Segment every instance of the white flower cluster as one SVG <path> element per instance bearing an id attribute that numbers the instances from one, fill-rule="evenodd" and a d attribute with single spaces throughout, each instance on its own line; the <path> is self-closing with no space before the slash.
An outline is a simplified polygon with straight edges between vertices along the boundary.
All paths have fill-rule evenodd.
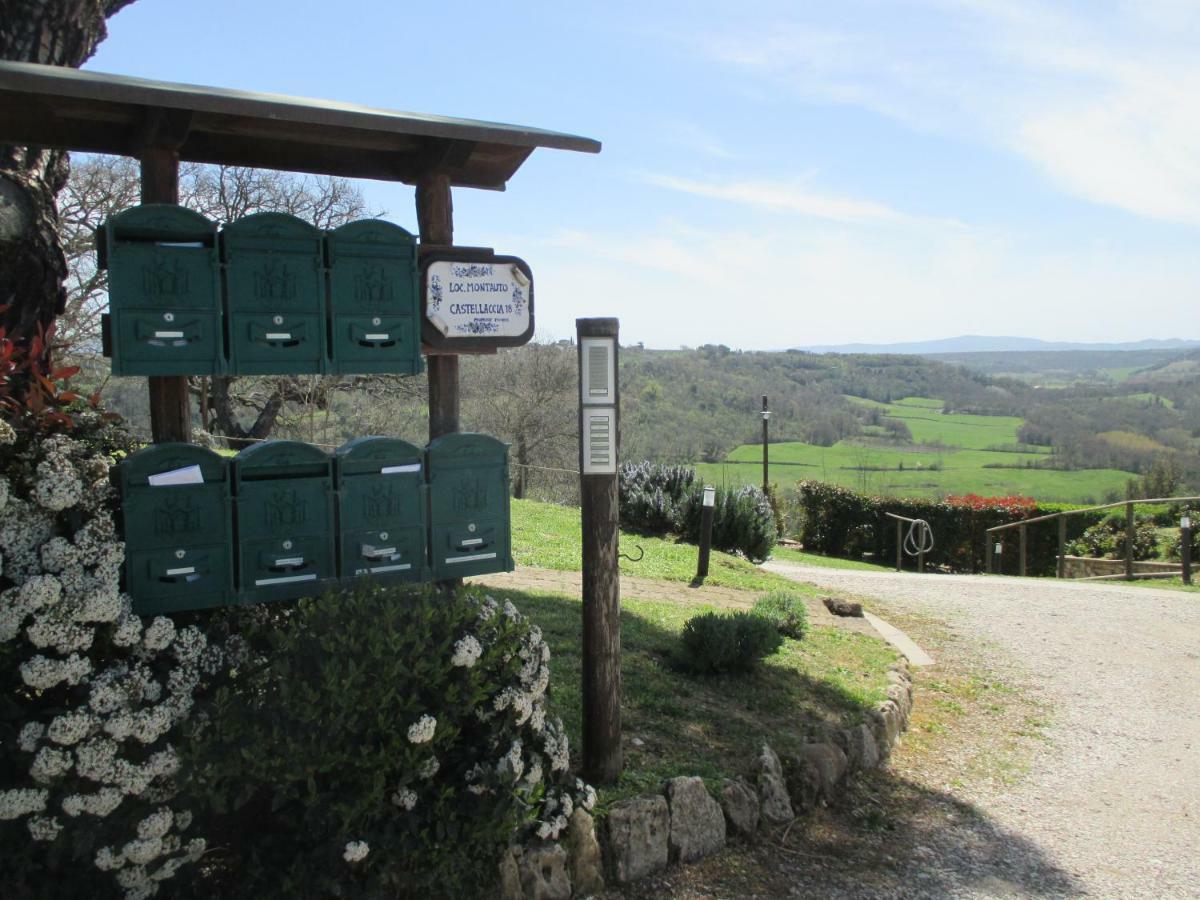
<path id="1" fill-rule="evenodd" d="M 116 496 L 109 482 L 109 463 L 69 436 L 55 435 L 36 444 L 9 469 L 29 474 L 0 480 L 0 578 L 0 642 L 14 643 L 29 714 L 15 744 L 29 758 L 26 772 L 5 773 L 0 785 L 0 819 L 24 819 L 31 839 L 53 842 L 83 819 L 88 830 L 121 808 L 136 816 L 151 803 L 159 804 L 175 795 L 172 780 L 180 765 L 177 753 L 165 740 L 189 716 L 200 680 L 225 664 L 221 653 L 194 627 L 178 630 L 170 619 L 160 616 L 145 626 L 118 587 L 124 552 L 111 511 Z M 150 897 L 182 866 L 199 858 L 206 848 L 202 839 L 183 840 L 191 815 L 160 806 L 127 826 L 113 825 L 100 836 L 111 843 L 94 856 L 97 869 L 113 872 L 127 899 Z M 0 419 L 0 448 L 14 444 L 15 432 Z M 122 833 L 136 821 L 136 834 Z"/>
<path id="2" fill-rule="evenodd" d="M 357 863 L 366 858 L 369 852 L 369 846 L 367 842 L 363 841 L 350 841 L 345 846 L 343 856 L 344 860 L 352 864 Z"/>
<path id="3" fill-rule="evenodd" d="M 410 812 L 416 806 L 418 799 L 417 794 L 409 788 L 403 788 L 394 792 L 391 799 L 393 804 Z"/>
<path id="4" fill-rule="evenodd" d="M 482 654 L 483 648 L 477 639 L 471 635 L 467 635 L 456 642 L 451 661 L 451 666 L 469 668 L 473 667 Z"/>
<path id="5" fill-rule="evenodd" d="M 433 738 L 436 728 L 436 718 L 426 714 L 408 728 L 407 733 L 407 737 L 410 742 L 414 744 L 419 744 L 428 742 Z"/>

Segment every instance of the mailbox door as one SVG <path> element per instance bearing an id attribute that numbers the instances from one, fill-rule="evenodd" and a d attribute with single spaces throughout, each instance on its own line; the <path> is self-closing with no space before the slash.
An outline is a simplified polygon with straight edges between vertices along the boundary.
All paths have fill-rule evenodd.
<path id="1" fill-rule="evenodd" d="M 141 550 L 127 549 L 126 573 L 127 589 L 134 601 L 134 611 L 140 615 L 175 612 L 220 606 L 230 602 L 232 595 L 232 572 L 231 547 L 227 544 L 178 546 L 173 549 Z"/>
<path id="2" fill-rule="evenodd" d="M 430 549 L 434 578 L 442 579 L 512 570 L 507 459 L 507 446 L 487 435 L 461 433 L 442 436 L 430 444 L 427 453 L 431 534 Z"/>
<path id="3" fill-rule="evenodd" d="M 414 236 L 401 227 L 382 220 L 362 220 L 345 225 L 329 233 L 327 240 L 330 274 L 331 309 L 338 313 L 366 315 L 407 315 L 416 318 L 419 314 L 419 304 L 416 262 L 416 245 Z"/>
<path id="4" fill-rule="evenodd" d="M 368 577 L 383 580 L 421 582 L 429 579 L 425 530 L 423 525 L 402 527 L 391 527 L 380 530 L 341 531 L 341 570 L 343 578 Z"/>
<path id="5" fill-rule="evenodd" d="M 238 374 L 319 374 L 325 370 L 325 335 L 324 322 L 320 315 L 285 312 L 253 312 L 230 314 L 231 369 Z"/>
<path id="6" fill-rule="evenodd" d="M 513 568 L 508 547 L 508 522 L 497 520 L 481 520 L 458 525 L 441 525 L 433 527 L 431 546 L 435 579 L 447 579 L 504 571 L 509 571 Z"/>
<path id="7" fill-rule="evenodd" d="M 136 612 L 145 613 L 205 608 L 229 602 L 233 596 L 232 521 L 226 460 L 211 451 L 191 445 L 167 443 L 146 447 L 130 455 L 118 468 L 118 479 L 121 485 L 126 555 L 125 572 L 127 589 L 133 598 Z"/>
<path id="8" fill-rule="evenodd" d="M 112 368 L 115 375 L 215 375 L 224 372 L 223 340 L 219 313 L 178 308 L 166 309 L 119 309 L 112 314 L 114 339 Z"/>
<path id="9" fill-rule="evenodd" d="M 220 307 L 218 258 L 216 248 L 216 226 L 202 215 L 182 207 L 168 204 L 143 204 L 114 215 L 105 224 L 100 239 L 100 268 L 107 268 L 110 309 L 167 307 L 218 311 Z"/>
<path id="10" fill-rule="evenodd" d="M 254 602 L 310 596 L 320 593 L 335 576 L 330 534 L 302 535 L 280 539 L 247 540 L 244 532 L 240 542 L 241 565 L 239 570 L 242 602 Z"/>
<path id="11" fill-rule="evenodd" d="M 229 318 L 231 368 L 235 374 L 295 374 L 324 372 L 326 354 L 323 251 L 320 231 L 293 216 L 277 213 L 263 213 L 250 216 L 224 228 L 221 234 L 221 250 L 225 265 L 227 314 Z"/>
<path id="12" fill-rule="evenodd" d="M 408 315 L 334 315 L 331 321 L 331 342 L 334 371 L 338 373 L 374 373 L 417 374 L 423 370 L 423 363 L 419 342 L 418 318 Z"/>
<path id="13" fill-rule="evenodd" d="M 202 246 L 177 246 L 161 242 L 118 242 L 108 252 L 110 308 L 167 308 L 217 310 L 220 305 L 218 266 L 212 248 Z"/>

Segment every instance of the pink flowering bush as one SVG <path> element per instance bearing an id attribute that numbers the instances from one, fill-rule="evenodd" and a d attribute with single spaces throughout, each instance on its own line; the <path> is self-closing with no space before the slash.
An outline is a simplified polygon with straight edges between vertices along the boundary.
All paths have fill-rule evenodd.
<path id="1" fill-rule="evenodd" d="M 563 837 L 573 807 L 593 803 L 594 791 L 568 775 L 568 744 L 562 723 L 546 714 L 549 651 L 540 631 L 511 605 L 476 593 L 447 596 L 413 586 L 379 588 L 367 582 L 351 592 L 233 614 L 229 625 L 248 641 L 249 660 L 195 717 L 195 732 L 183 751 L 184 787 L 213 848 L 187 888 L 192 896 L 319 897 L 480 896 L 493 885 L 500 851 L 516 836 Z"/>
<path id="2" fill-rule="evenodd" d="M 223 665 L 222 653 L 210 646 L 201 630 L 160 617 L 150 621 L 137 617 L 119 583 L 124 551 L 115 520 L 117 497 L 108 477 L 114 458 L 132 449 L 132 439 L 105 414 L 57 394 L 53 411 L 24 409 L 6 402 L 0 425 L 0 862 L 6 898 L 42 895 L 147 898 L 205 852 L 205 841 L 190 828 L 192 813 L 177 801 L 178 739 L 200 685 Z"/>

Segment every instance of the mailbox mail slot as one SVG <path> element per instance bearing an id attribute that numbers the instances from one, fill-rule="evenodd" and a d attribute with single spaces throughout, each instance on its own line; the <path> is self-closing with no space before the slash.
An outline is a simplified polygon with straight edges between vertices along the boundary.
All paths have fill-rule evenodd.
<path id="1" fill-rule="evenodd" d="M 332 461 L 328 455 L 314 446 L 292 441 L 271 441 L 245 449 L 233 460 L 238 551 L 238 586 L 241 603 L 316 595 L 335 580 Z"/>
<path id="2" fill-rule="evenodd" d="M 114 375 L 160 375 L 221 374 L 225 369 L 216 225 L 201 215 L 185 208 L 166 204 L 148 204 L 131 208 L 109 218 L 96 235 L 100 267 L 108 270 L 110 312 L 103 321 L 105 353 L 111 357 Z"/>
<path id="3" fill-rule="evenodd" d="M 224 227 L 221 232 L 221 251 L 225 266 L 225 282 L 231 369 L 236 374 L 308 374 L 324 372 L 326 354 L 323 251 L 321 231 L 295 217 L 280 213 L 257 213 Z"/>
<path id="4" fill-rule="evenodd" d="M 430 518 L 430 548 L 434 578 L 438 580 L 512 570 L 509 490 L 507 445 L 487 435 L 456 433 L 437 438 L 427 448 Z"/>
<path id="5" fill-rule="evenodd" d="M 118 466 L 118 479 L 121 489 L 126 549 L 125 580 L 137 613 L 144 614 L 190 610 L 222 605 L 233 601 L 233 551 L 228 469 L 224 459 L 210 450 L 187 444 L 167 443 L 149 446 L 133 453 Z"/>
<path id="6" fill-rule="evenodd" d="M 410 581 L 429 581 L 425 509 L 424 454 L 421 449 L 401 440 L 387 437 L 362 437 L 349 442 L 335 452 L 335 468 L 339 499 L 339 571 L 343 579 L 368 576 L 381 580 Z"/>
<path id="7" fill-rule="evenodd" d="M 415 237 L 402 228 L 383 220 L 363 220 L 341 226 L 328 234 L 326 240 L 329 269 L 330 299 L 330 338 L 332 370 L 341 373 L 376 373 L 414 374 L 422 371 Z"/>

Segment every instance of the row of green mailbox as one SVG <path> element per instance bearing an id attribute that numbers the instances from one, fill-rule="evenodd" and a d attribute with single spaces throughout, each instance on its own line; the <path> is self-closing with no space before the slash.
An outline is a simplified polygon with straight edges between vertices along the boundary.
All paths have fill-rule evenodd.
<path id="1" fill-rule="evenodd" d="M 149 446 L 132 453 L 118 468 L 124 523 L 126 588 L 139 615 L 312 596 L 337 583 L 365 576 L 382 581 L 428 581 L 512 570 L 507 445 L 487 435 L 455 433 L 436 439 L 424 450 L 397 438 L 367 437 L 351 440 L 331 456 L 313 445 L 290 441 L 271 441 L 252 446 L 230 459 L 195 445 L 167 443 Z"/>
<path id="2" fill-rule="evenodd" d="M 173 375 L 367 373 L 415 374 L 422 370 L 415 238 L 405 228 L 380 220 L 357 220 L 326 233 L 289 214 L 257 213 L 221 228 L 197 212 L 174 205 L 146 204 L 113 215 L 96 233 L 100 268 L 108 269 L 109 313 L 104 326 L 104 348 L 117 375 Z"/>

